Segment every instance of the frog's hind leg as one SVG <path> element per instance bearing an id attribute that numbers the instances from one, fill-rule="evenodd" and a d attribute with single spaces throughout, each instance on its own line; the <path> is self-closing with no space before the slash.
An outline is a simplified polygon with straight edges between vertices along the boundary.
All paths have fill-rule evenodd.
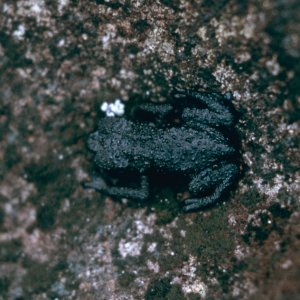
<path id="1" fill-rule="evenodd" d="M 206 108 L 190 108 L 188 107 L 183 110 L 182 117 L 183 121 L 188 125 L 192 127 L 197 127 L 197 124 L 206 124 L 210 126 L 217 127 L 232 127 L 236 123 L 236 119 L 234 115 L 234 110 L 231 102 L 232 98 L 232 93 L 227 93 L 223 95 L 215 93 L 195 92 L 191 91 L 187 91 L 176 89 L 173 94 L 174 98 L 179 100 L 182 99 L 197 101 L 202 104 L 206 105 Z"/>
<path id="2" fill-rule="evenodd" d="M 141 104 L 136 106 L 132 109 L 131 114 L 134 119 L 140 121 L 144 122 L 145 121 L 152 122 L 159 125 L 162 125 L 171 118 L 173 110 L 173 106 L 167 103 L 163 104 L 149 103 L 143 103 Z"/>
<path id="3" fill-rule="evenodd" d="M 233 164 L 225 164 L 221 168 L 213 170 L 209 169 L 202 172 L 192 179 L 189 185 L 189 189 L 192 194 L 197 194 L 204 193 L 207 191 L 212 190 L 212 193 L 210 195 L 199 198 L 191 198 L 184 201 L 184 205 L 183 210 L 186 212 L 199 209 L 215 203 L 220 200 L 225 193 L 230 189 L 235 182 L 237 178 L 239 173 L 237 165 Z"/>
<path id="4" fill-rule="evenodd" d="M 140 200 L 146 200 L 149 196 L 149 182 L 147 177 L 142 175 L 141 180 L 141 186 L 137 188 L 122 187 L 112 186 L 108 186 L 105 182 L 101 177 L 94 178 L 92 182 L 86 183 L 85 182 L 84 187 L 88 188 L 92 188 L 104 193 L 112 197 L 125 198 Z"/>

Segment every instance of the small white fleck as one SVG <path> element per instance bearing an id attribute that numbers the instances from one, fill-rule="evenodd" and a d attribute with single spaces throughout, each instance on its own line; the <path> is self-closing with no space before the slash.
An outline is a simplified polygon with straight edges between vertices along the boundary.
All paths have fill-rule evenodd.
<path id="1" fill-rule="evenodd" d="M 105 48 L 107 46 L 110 39 L 110 35 L 108 33 L 106 36 L 105 34 L 102 38 L 102 42 Z"/>
<path id="2" fill-rule="evenodd" d="M 23 39 L 24 37 L 24 36 L 26 29 L 25 31 L 25 26 L 22 24 L 21 23 L 18 27 L 18 29 L 13 32 L 13 36 L 17 38 L 18 39 Z"/>
<path id="3" fill-rule="evenodd" d="M 63 47 L 65 44 L 65 39 L 61 39 L 58 43 L 58 47 Z"/>
<path id="4" fill-rule="evenodd" d="M 180 230 L 180 233 L 181 237 L 186 237 L 186 231 L 184 230 Z"/>
<path id="5" fill-rule="evenodd" d="M 9 6 L 5 3 L 3 5 L 3 12 L 5 13 L 9 10 Z"/>
<path id="6" fill-rule="evenodd" d="M 158 244 L 154 242 L 149 245 L 147 250 L 149 251 L 147 252 L 154 252 L 156 249 L 157 245 Z"/>
<path id="7" fill-rule="evenodd" d="M 228 221 L 231 226 L 235 226 L 237 223 L 236 219 L 235 219 L 234 215 L 229 215 L 229 217 Z"/>
<path id="8" fill-rule="evenodd" d="M 273 76 L 277 76 L 280 72 L 281 68 L 278 62 L 277 61 L 277 57 L 274 56 L 272 59 L 266 62 L 266 66 L 268 70 Z"/>
<path id="9" fill-rule="evenodd" d="M 289 259 L 287 260 L 283 263 L 281 265 L 282 269 L 287 269 L 292 266 L 292 261 Z"/>

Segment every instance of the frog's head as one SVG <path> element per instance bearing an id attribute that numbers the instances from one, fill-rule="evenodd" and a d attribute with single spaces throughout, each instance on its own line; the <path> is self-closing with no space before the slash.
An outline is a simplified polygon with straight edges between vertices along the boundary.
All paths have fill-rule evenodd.
<path id="1" fill-rule="evenodd" d="M 98 130 L 90 135 L 88 141 L 88 145 L 89 149 L 96 153 L 95 161 L 98 166 L 103 169 L 113 169 L 126 168 L 128 165 L 128 160 L 126 157 L 126 148 L 128 151 L 128 141 L 126 137 L 126 133 L 130 132 L 130 122 L 129 122 L 123 118 L 118 118 L 106 117 L 100 121 L 98 126 Z"/>
<path id="2" fill-rule="evenodd" d="M 98 133 L 105 137 L 105 139 L 110 139 L 112 135 L 113 136 L 117 134 L 121 136 L 123 136 L 127 131 L 128 133 L 131 129 L 131 122 L 125 119 L 126 118 L 110 117 L 105 117 L 99 122 L 98 127 Z"/>

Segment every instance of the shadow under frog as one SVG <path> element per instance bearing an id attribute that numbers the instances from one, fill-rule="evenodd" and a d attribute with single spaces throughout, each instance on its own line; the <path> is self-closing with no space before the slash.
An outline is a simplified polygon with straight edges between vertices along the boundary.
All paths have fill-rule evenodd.
<path id="1" fill-rule="evenodd" d="M 86 183 L 85 187 L 98 190 L 112 197 L 145 200 L 149 198 L 150 194 L 149 182 L 151 182 L 151 175 L 156 174 L 162 178 L 165 174 L 171 177 L 180 174 L 189 179 L 187 188 L 191 197 L 183 201 L 183 210 L 188 211 L 200 209 L 224 199 L 224 195 L 232 188 L 239 176 L 240 156 L 234 127 L 236 120 L 231 101 L 233 96 L 229 93 L 222 95 L 215 93 L 193 92 L 176 89 L 172 94 L 169 102 L 161 104 L 145 103 L 133 107 L 128 117 L 106 117 L 100 120 L 97 130 L 88 137 L 88 148 L 95 153 L 95 163 L 100 170 L 100 174 L 114 173 L 120 171 L 124 174 L 136 174 L 135 182 L 139 182 L 139 187 L 125 186 L 120 186 L 120 181 L 116 184 L 109 184 L 103 177 L 95 177 L 92 182 Z"/>

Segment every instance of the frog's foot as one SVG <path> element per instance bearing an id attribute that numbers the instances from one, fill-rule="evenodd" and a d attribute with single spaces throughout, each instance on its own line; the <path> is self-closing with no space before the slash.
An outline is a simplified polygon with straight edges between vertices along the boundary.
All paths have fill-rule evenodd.
<path id="1" fill-rule="evenodd" d="M 212 192 L 210 195 L 200 198 L 191 198 L 184 201 L 184 205 L 183 210 L 186 212 L 203 208 L 207 206 L 215 203 L 221 199 L 224 194 L 230 189 L 235 182 L 237 178 L 239 173 L 237 165 L 233 164 L 226 164 L 219 168 L 214 170 L 208 169 L 200 173 L 195 177 L 194 177 L 189 186 L 189 189 L 192 194 L 206 193 L 205 192 L 212 190 Z"/>
<path id="2" fill-rule="evenodd" d="M 207 125 L 215 127 L 229 127 L 233 126 L 236 122 L 233 112 L 232 103 L 231 104 L 232 97 L 232 93 L 226 93 L 222 95 L 215 93 L 196 92 L 190 91 L 185 91 L 180 89 L 176 89 L 173 93 L 173 97 L 176 99 L 185 99 L 193 101 L 197 101 L 201 104 L 205 104 L 206 108 L 190 108 L 188 107 L 183 110 L 182 117 L 183 121 L 188 125 L 192 127 L 197 128 L 197 124 Z"/>
<path id="3" fill-rule="evenodd" d="M 95 178 L 92 182 L 85 184 L 85 187 L 89 188 L 93 188 L 106 194 L 113 197 L 124 198 L 134 199 L 139 200 L 146 200 L 149 196 L 149 184 L 148 179 L 146 176 L 142 176 L 141 179 L 141 186 L 137 188 L 122 187 L 112 186 L 108 186 L 104 181 L 102 178 Z"/>

